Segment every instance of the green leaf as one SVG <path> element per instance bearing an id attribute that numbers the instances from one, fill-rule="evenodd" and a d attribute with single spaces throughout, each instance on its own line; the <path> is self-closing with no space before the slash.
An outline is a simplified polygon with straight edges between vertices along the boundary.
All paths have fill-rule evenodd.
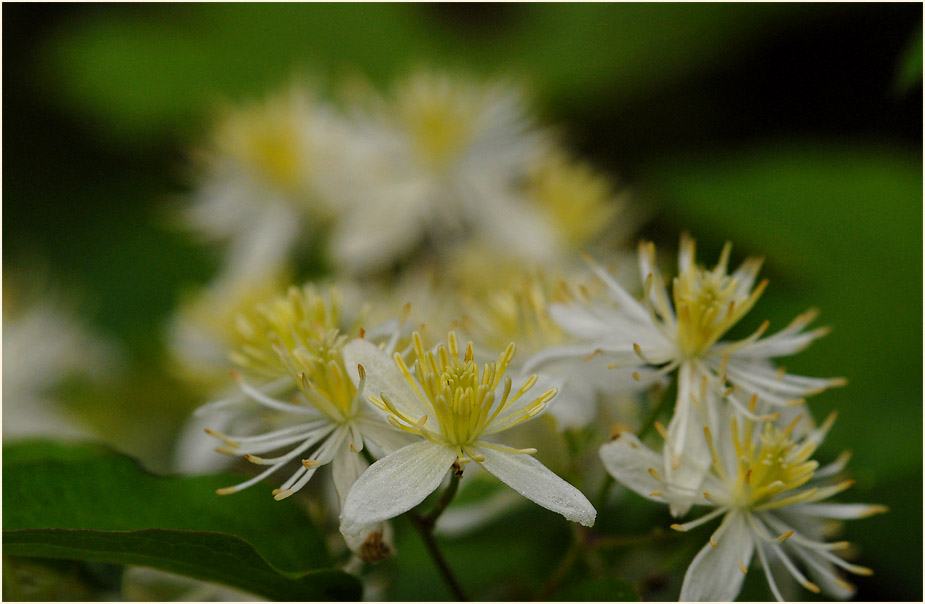
<path id="1" fill-rule="evenodd" d="M 635 587 L 629 582 L 617 577 L 604 577 L 567 585 L 552 595 L 550 601 L 640 601 L 641 599 Z"/>
<path id="2" fill-rule="evenodd" d="M 3 489 L 8 500 L 17 504 L 3 506 L 4 553 L 15 555 L 143 565 L 226 584 L 276 599 L 357 599 L 360 595 L 359 582 L 345 573 L 332 570 L 322 534 L 293 501 L 276 502 L 263 490 L 256 488 L 225 497 L 216 496 L 215 489 L 235 483 L 239 478 L 231 476 L 159 477 L 146 472 L 130 459 L 96 445 L 62 444 L 49 441 L 34 441 L 4 446 Z"/>

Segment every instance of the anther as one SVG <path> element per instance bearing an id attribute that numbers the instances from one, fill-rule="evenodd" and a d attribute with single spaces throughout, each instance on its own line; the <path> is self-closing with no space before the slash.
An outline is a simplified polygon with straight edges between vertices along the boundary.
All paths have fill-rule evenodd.
<path id="1" fill-rule="evenodd" d="M 599 348 L 594 350 L 594 351 L 584 358 L 584 361 L 587 362 L 591 360 L 598 355 L 602 353 L 602 349 Z"/>
<path id="2" fill-rule="evenodd" d="M 311 459 L 304 459 L 300 461 L 305 468 L 310 469 L 322 465 L 319 460 Z M 274 495 L 276 494 L 278 493 L 274 493 Z"/>
<path id="3" fill-rule="evenodd" d="M 280 491 L 273 496 L 276 501 L 280 501 L 289 497 L 295 492 L 289 489 L 285 489 Z"/>

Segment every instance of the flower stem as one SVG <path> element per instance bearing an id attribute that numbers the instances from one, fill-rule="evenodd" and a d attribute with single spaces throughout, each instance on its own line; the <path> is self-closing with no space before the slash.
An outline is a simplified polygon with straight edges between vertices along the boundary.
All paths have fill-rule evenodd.
<path id="1" fill-rule="evenodd" d="M 432 510 L 426 514 L 421 514 L 414 511 L 408 512 L 412 524 L 421 537 L 430 555 L 450 590 L 458 601 L 469 601 L 462 587 L 439 548 L 433 535 L 433 531 L 437 520 L 452 500 L 458 489 L 459 479 L 462 473 L 458 465 L 454 463 L 449 484 L 443 492 Z"/>
<path id="2" fill-rule="evenodd" d="M 536 598 L 539 602 L 548 600 L 550 595 L 555 592 L 566 578 L 574 565 L 577 561 L 580 553 L 585 546 L 584 530 L 576 526 L 573 529 L 573 539 L 568 549 L 556 568 L 552 572 L 550 577 L 540 590 Z"/>
<path id="3" fill-rule="evenodd" d="M 670 399 L 664 392 L 661 395 L 660 399 L 640 427 L 637 433 L 637 437 L 641 440 L 654 428 L 656 421 Z"/>

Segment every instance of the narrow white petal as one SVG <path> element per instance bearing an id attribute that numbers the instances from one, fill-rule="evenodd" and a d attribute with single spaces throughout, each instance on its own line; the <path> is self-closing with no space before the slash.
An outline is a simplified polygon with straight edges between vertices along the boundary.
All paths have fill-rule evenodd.
<path id="1" fill-rule="evenodd" d="M 834 519 L 857 519 L 864 518 L 887 510 L 884 506 L 872 504 L 850 503 L 818 503 L 814 504 L 805 504 L 791 507 L 789 511 L 794 514 L 799 514 L 821 518 Z"/>
<path id="2" fill-rule="evenodd" d="M 331 464 L 332 470 L 332 476 L 340 505 L 342 508 L 350 489 L 354 483 L 367 467 L 367 463 L 361 454 L 350 450 L 349 443 L 341 443 L 340 449 L 336 454 Z"/>
<path id="3" fill-rule="evenodd" d="M 567 304 L 556 304 L 549 305 L 548 312 L 549 316 L 566 332 L 583 339 L 597 339 L 612 331 L 612 323 L 604 320 L 590 311 L 587 307 L 577 303 Z"/>
<path id="4" fill-rule="evenodd" d="M 664 457 L 664 467 L 667 480 L 674 486 L 686 489 L 697 490 L 703 482 L 711 464 L 711 453 L 704 434 L 707 412 L 706 401 L 701 401 L 699 396 L 701 373 L 688 362 L 681 366 L 678 379 L 678 392 L 674 414 L 668 426 L 668 439 L 665 444 Z M 683 516 L 689 509 L 689 505 L 672 504 L 671 513 L 677 517 Z"/>
<path id="5" fill-rule="evenodd" d="M 723 521 L 727 525 L 716 545 L 707 544 L 696 556 L 686 571 L 680 597 L 681 601 L 711 601 L 730 602 L 734 600 L 740 591 L 745 576 L 740 567 L 748 568 L 754 548 L 754 543 L 743 518 L 735 512 L 730 512 Z"/>
<path id="6" fill-rule="evenodd" d="M 489 472 L 523 496 L 552 511 L 559 513 L 569 520 L 578 522 L 585 526 L 593 526 L 596 516 L 596 511 L 584 495 L 577 489 L 559 477 L 530 455 L 505 452 L 482 446 L 471 448 L 474 453 L 484 458 L 480 463 Z"/>
<path id="7" fill-rule="evenodd" d="M 397 516 L 419 504 L 439 486 L 456 457 L 455 450 L 426 441 L 419 441 L 396 451 L 373 464 L 356 480 L 347 497 L 342 510 L 340 529 L 349 542 L 358 538 L 358 533 L 373 524 Z"/>
<path id="8" fill-rule="evenodd" d="M 344 345 L 343 354 L 346 368 L 355 385 L 359 383 L 357 366 L 362 365 L 366 373 L 365 395 L 378 397 L 384 393 L 399 411 L 415 419 L 427 414 L 426 410 L 416 394 L 397 368 L 393 359 L 375 345 L 364 339 L 356 339 Z"/>
<path id="9" fill-rule="evenodd" d="M 600 456 L 606 469 L 617 481 L 644 497 L 658 501 L 664 500 L 654 496 L 651 493 L 665 490 L 665 484 L 657 480 L 650 474 L 649 470 L 661 468 L 664 463 L 662 455 L 651 450 L 639 441 L 635 435 L 630 433 L 622 433 L 618 438 L 600 447 Z"/>

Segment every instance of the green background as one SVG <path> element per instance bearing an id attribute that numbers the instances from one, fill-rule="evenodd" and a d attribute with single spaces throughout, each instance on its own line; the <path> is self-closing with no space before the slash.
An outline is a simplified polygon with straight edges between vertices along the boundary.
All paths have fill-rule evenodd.
<path id="1" fill-rule="evenodd" d="M 753 329 L 766 317 L 778 329 L 808 306 L 821 309 L 819 323 L 835 327 L 831 334 L 785 364 L 801 375 L 846 376 L 851 384 L 811 400 L 817 417 L 837 408 L 841 414 L 819 456 L 830 459 L 845 448 L 854 453 L 850 469 L 858 484 L 844 499 L 888 504 L 890 514 L 848 524 L 845 532 L 875 576 L 857 580 L 861 600 L 920 600 L 922 596 L 922 263 L 922 7 L 918 5 L 687 4 L 321 5 L 3 5 L 3 271 L 46 260 L 54 278 L 78 294 L 76 304 L 82 317 L 123 346 L 129 359 L 122 376 L 102 389 L 78 380 L 63 387 L 60 398 L 123 450 L 157 470 L 165 470 L 174 428 L 199 401 L 164 369 L 163 326 L 183 292 L 213 275 L 219 256 L 168 227 L 179 194 L 189 190 L 187 149 L 201 139 L 216 102 L 256 98 L 287 83 L 295 70 L 333 80 L 343 73 L 359 73 L 382 85 L 417 65 L 465 68 L 477 74 L 513 73 L 533 83 L 543 120 L 559 125 L 572 149 L 620 178 L 648 217 L 639 234 L 652 239 L 668 254 L 685 228 L 697 238 L 702 260 L 710 264 L 726 239 L 734 242 L 734 260 L 752 254 L 765 256 L 770 286 L 741 329 Z M 446 597 L 435 577 L 423 575 L 422 595 Z M 608 585 L 595 583 L 572 595 L 591 599 Z M 397 576 L 421 551 L 409 544 Z M 553 550 L 565 538 L 550 534 Z"/>

